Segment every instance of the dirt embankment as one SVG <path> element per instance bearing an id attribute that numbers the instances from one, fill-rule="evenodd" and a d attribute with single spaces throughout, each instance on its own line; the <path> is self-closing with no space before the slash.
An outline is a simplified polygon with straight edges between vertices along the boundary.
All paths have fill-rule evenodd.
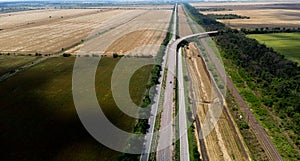
<path id="1" fill-rule="evenodd" d="M 202 126 L 205 120 L 210 120 L 209 126 L 213 129 L 204 139 L 209 160 L 248 160 L 240 149 L 236 135 L 236 127 L 231 127 L 234 125 L 231 125 L 228 116 L 223 112 L 216 125 L 213 125 L 213 120 L 214 118 L 209 115 L 210 108 L 214 108 L 219 105 L 222 105 L 217 103 L 221 100 L 218 100 L 216 92 L 212 85 L 212 82 L 209 76 L 202 58 L 201 59 L 201 55 L 192 42 L 189 46 L 190 47 L 186 48 L 185 47 L 186 59 L 189 68 L 190 76 L 190 81 L 192 84 L 191 92 L 193 92 L 194 100 L 191 101 L 195 102 L 197 112 Z M 209 117 L 208 119 L 205 117 Z"/>

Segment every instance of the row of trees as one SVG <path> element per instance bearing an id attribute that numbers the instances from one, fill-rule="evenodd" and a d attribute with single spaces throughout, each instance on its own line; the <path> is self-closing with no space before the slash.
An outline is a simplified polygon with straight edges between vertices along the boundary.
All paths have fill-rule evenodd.
<path id="1" fill-rule="evenodd" d="M 207 14 L 208 17 L 215 19 L 249 19 L 251 18 L 247 16 L 243 16 L 235 14 Z"/>
<path id="2" fill-rule="evenodd" d="M 259 28 L 251 29 L 241 28 L 241 30 L 240 31 L 246 34 L 258 34 L 275 33 L 285 33 L 300 32 L 300 27 L 296 28 L 297 27 L 292 28 L 280 27 L 275 27 L 271 28 L 267 27 L 261 27 L 263 28 Z"/>
<path id="3" fill-rule="evenodd" d="M 204 27 L 207 31 L 218 30 L 219 34 L 214 37 L 214 39 L 219 48 L 222 52 L 224 57 L 231 59 L 233 63 L 247 72 L 253 82 L 258 86 L 255 88 L 260 90 L 260 96 L 264 105 L 275 110 L 277 114 L 281 116 L 281 118 L 291 122 L 286 129 L 293 130 L 297 137 L 293 138 L 296 145 L 300 146 L 300 72 L 300 68 L 297 63 L 286 59 L 284 56 L 276 52 L 271 48 L 269 48 L 255 40 L 247 37 L 243 32 L 237 30 L 231 29 L 209 17 L 199 13 L 196 9 L 188 4 L 185 5 L 192 15 L 194 20 Z M 289 117 L 289 119 L 285 118 Z"/>
<path id="4" fill-rule="evenodd" d="M 200 8 L 197 10 L 202 11 L 230 11 L 233 9 L 221 8 Z"/>

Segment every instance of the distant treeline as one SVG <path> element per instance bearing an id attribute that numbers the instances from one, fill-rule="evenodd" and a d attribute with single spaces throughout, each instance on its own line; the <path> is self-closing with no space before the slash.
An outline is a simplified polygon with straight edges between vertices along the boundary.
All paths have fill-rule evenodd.
<path id="1" fill-rule="evenodd" d="M 0 13 L 4 13 L 15 12 L 25 11 L 32 10 L 34 9 L 28 8 L 0 8 Z M 35 8 L 38 9 L 44 9 L 42 8 Z"/>
<path id="2" fill-rule="evenodd" d="M 214 19 L 249 19 L 251 18 L 247 16 L 243 16 L 235 14 L 208 14 L 206 15 Z"/>
<path id="3" fill-rule="evenodd" d="M 267 27 L 263 28 L 259 28 L 251 29 L 241 28 L 240 31 L 246 34 L 258 34 L 275 33 L 285 33 L 300 32 L 300 27 L 296 28 L 292 28 L 278 27 L 268 28 L 270 27 Z"/>
<path id="4" fill-rule="evenodd" d="M 134 8 L 136 6 L 147 6 L 160 5 L 164 4 L 167 5 L 171 3 L 167 2 L 154 2 L 150 1 L 130 2 L 120 2 L 116 3 L 112 1 L 92 1 L 88 3 L 82 3 L 86 1 L 82 0 L 78 0 L 80 1 L 66 1 L 68 2 L 62 1 L 21 1 L 1 2 L 0 5 L 0 9 L 2 9 L 2 11 L 0 11 L 0 13 L 4 13 L 20 11 L 42 9 L 52 9 L 50 8 L 59 9 L 74 9 L 78 8 L 85 9 L 92 7 L 103 7 L 108 6 L 106 7 L 119 6 L 129 6 Z"/>
<path id="5" fill-rule="evenodd" d="M 252 90 L 260 91 L 260 101 L 265 106 L 274 109 L 276 114 L 287 124 L 283 127 L 287 130 L 291 130 L 297 135 L 292 137 L 294 142 L 298 147 L 300 144 L 300 73 L 300 68 L 297 63 L 284 58 L 284 56 L 276 52 L 271 48 L 266 47 L 264 44 L 260 44 L 257 40 L 249 38 L 242 32 L 225 26 L 225 25 L 213 19 L 198 12 L 198 10 L 188 4 L 185 4 L 186 8 L 188 9 L 194 20 L 208 31 L 218 30 L 220 32 L 213 38 L 225 58 L 230 59 L 237 66 L 245 71 L 251 78 L 245 79 L 256 83 Z M 261 106 L 261 104 L 257 104 L 257 106 Z"/>
<path id="6" fill-rule="evenodd" d="M 220 8 L 200 8 L 197 10 L 202 11 L 232 11 L 232 9 Z"/>

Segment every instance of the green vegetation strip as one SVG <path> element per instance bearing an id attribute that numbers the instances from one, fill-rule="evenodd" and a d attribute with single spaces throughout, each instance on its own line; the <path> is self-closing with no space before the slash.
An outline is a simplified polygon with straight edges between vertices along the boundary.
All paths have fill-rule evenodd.
<path id="1" fill-rule="evenodd" d="M 15 69 L 20 67 L 26 64 L 31 63 L 31 62 L 36 60 L 39 57 L 28 56 L 24 56 L 6 55 L 0 55 L 0 76 L 8 72 L 11 72 L 9 73 L 15 72 Z"/>

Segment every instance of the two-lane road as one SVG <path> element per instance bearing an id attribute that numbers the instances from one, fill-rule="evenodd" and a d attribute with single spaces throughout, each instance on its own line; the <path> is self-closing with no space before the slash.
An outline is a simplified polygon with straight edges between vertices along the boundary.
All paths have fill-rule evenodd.
<path id="1" fill-rule="evenodd" d="M 174 130 L 173 123 L 174 92 L 174 79 L 176 75 L 175 73 L 176 61 L 176 55 L 172 53 L 174 53 L 174 48 L 176 53 L 176 47 L 175 49 L 173 43 L 176 39 L 177 23 L 177 4 L 175 5 L 174 14 L 174 22 L 172 39 L 170 43 L 168 45 L 169 47 L 167 53 L 167 66 L 168 70 L 166 78 L 166 84 L 164 96 L 163 109 L 161 116 L 161 124 L 159 133 L 159 137 L 157 151 L 158 149 L 157 156 L 157 160 L 160 161 L 173 160 L 173 148 L 172 144 L 173 140 L 173 128 Z"/>

